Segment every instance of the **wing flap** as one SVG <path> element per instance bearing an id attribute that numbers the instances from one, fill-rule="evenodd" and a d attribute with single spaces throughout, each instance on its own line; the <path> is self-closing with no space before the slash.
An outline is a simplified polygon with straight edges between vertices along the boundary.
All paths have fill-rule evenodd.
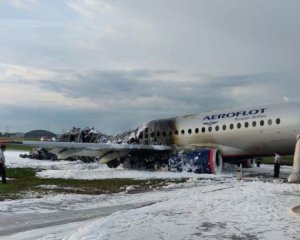
<path id="1" fill-rule="evenodd" d="M 100 158 L 100 163 L 106 163 L 115 159 L 117 159 L 121 157 L 125 156 L 131 151 L 117 151 L 115 152 L 110 152 L 104 155 Z"/>
<path id="2" fill-rule="evenodd" d="M 99 158 L 101 163 L 106 163 L 115 159 L 125 156 L 134 150 L 146 151 L 150 150 L 159 151 L 171 150 L 171 147 L 163 145 L 149 145 L 127 144 L 103 143 L 92 143 L 70 142 L 50 142 L 28 141 L 23 141 L 22 144 L 25 145 L 35 147 L 45 148 L 49 150 L 49 152 L 56 154 L 58 159 L 66 159 L 73 156 L 94 157 Z"/>

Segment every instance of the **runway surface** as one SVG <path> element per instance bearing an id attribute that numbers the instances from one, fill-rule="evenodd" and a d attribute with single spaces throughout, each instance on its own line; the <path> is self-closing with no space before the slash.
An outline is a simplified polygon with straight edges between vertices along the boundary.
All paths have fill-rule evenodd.
<path id="1" fill-rule="evenodd" d="M 133 194 L 122 193 L 105 195 L 88 195 L 60 194 L 44 196 L 39 199 L 28 196 L 26 199 L 0 202 L 0 231 L 1 239 L 142 239 L 173 239 L 299 239 L 300 233 L 300 219 L 290 214 L 290 208 L 300 204 L 300 185 L 287 183 L 283 179 L 272 179 L 272 166 L 261 165 L 263 167 L 246 170 L 242 181 L 236 179 L 236 172 L 229 172 L 217 176 L 190 174 L 190 179 L 185 183 L 177 184 L 173 183 L 159 190 L 154 189 L 148 192 Z M 186 177 L 186 173 L 150 172 L 125 170 L 121 168 L 113 171 L 100 164 L 91 164 L 43 161 L 19 159 L 17 152 L 7 152 L 7 165 L 13 167 L 22 167 L 27 166 L 46 169 L 40 173 L 40 177 L 56 177 L 60 174 L 69 177 L 79 176 L 83 178 L 97 177 L 102 178 L 113 175 L 132 176 L 142 179 L 163 177 L 168 178 L 179 178 Z M 291 169 L 290 167 L 282 167 L 282 176 L 287 175 Z"/>

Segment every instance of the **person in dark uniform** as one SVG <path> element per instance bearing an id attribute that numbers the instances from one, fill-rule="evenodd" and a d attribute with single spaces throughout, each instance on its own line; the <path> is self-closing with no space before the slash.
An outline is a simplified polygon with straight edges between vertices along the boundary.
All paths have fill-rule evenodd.
<path id="1" fill-rule="evenodd" d="M 275 151 L 274 164 L 274 178 L 279 178 L 280 168 L 280 162 L 281 156 L 277 153 Z"/>
<path id="2" fill-rule="evenodd" d="M 2 177 L 2 183 L 5 184 L 6 184 L 6 175 L 5 164 L 5 160 L 4 151 L 6 150 L 6 146 L 2 144 L 0 147 L 0 174 Z"/>

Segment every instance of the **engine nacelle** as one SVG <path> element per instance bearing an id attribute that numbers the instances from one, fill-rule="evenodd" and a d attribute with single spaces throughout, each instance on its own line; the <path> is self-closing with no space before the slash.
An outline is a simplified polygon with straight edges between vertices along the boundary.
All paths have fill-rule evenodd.
<path id="1" fill-rule="evenodd" d="M 200 150 L 179 152 L 173 155 L 169 160 L 169 167 L 171 171 L 185 171 L 197 173 L 212 173 L 216 174 L 221 172 L 223 163 L 222 156 L 219 150 L 215 149 L 202 149 Z"/>

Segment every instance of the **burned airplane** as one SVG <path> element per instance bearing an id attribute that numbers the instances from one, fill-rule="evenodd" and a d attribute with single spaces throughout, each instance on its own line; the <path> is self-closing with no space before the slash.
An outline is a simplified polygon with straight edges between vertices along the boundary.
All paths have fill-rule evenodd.
<path id="1" fill-rule="evenodd" d="M 157 165 L 167 165 L 170 169 L 175 168 L 179 170 L 185 170 L 201 173 L 216 173 L 221 171 L 223 162 L 236 163 L 242 160 L 262 156 L 270 156 L 276 152 L 282 155 L 294 154 L 297 137 L 300 133 L 300 103 L 283 103 L 274 105 L 208 112 L 195 115 L 181 116 L 168 119 L 153 120 L 140 126 L 136 129 L 116 136 L 108 136 L 100 133 L 93 136 L 91 131 L 81 131 L 73 136 L 69 135 L 63 136 L 59 142 L 44 142 L 24 141 L 23 144 L 38 147 L 47 148 L 51 153 L 55 153 L 58 159 L 64 159 L 75 156 L 88 157 L 94 157 L 111 167 L 116 167 L 123 163 L 123 167 L 135 168 L 144 167 L 154 169 Z M 299 173 L 299 169 L 293 169 L 293 176 Z M 300 158 L 294 161 L 299 162 Z"/>

